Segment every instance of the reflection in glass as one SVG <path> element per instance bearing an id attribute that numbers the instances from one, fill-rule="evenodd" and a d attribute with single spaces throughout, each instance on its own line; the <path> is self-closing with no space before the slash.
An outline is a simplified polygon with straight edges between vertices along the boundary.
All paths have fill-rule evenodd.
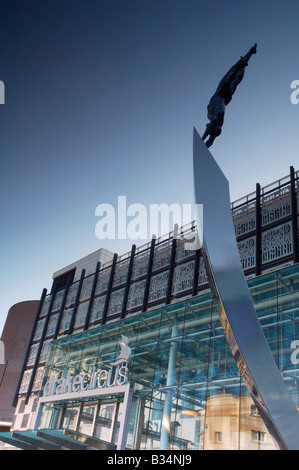
<path id="1" fill-rule="evenodd" d="M 62 421 L 62 426 L 60 427 L 72 430 L 76 430 L 76 426 L 78 411 L 78 406 L 69 406 L 64 409 L 64 411 Z"/>
<path id="2" fill-rule="evenodd" d="M 105 369 L 118 356 L 121 335 L 128 336 L 132 355 L 129 364 L 129 381 L 134 384 L 134 394 L 130 417 L 127 449 L 161 449 L 163 418 L 167 433 L 167 449 L 244 449 L 269 450 L 275 447 L 240 377 L 237 367 L 227 344 L 219 318 L 217 307 L 210 294 L 204 294 L 181 302 L 137 315 L 54 342 L 45 369 L 45 381 L 52 377 L 66 376 L 68 371 L 74 374 L 91 373 L 92 369 Z M 298 366 L 291 361 L 291 342 L 299 339 L 299 265 L 293 266 L 249 280 L 248 285 L 263 329 L 269 345 L 291 395 L 298 407 Z M 54 408 L 46 407 L 43 416 L 43 427 L 55 426 L 70 427 L 108 442 L 117 443 L 124 410 L 120 396 L 104 401 L 100 397 L 92 403 L 79 403 L 66 409 L 60 421 L 55 424 Z M 79 405 L 82 409 L 78 418 Z"/>
<path id="3" fill-rule="evenodd" d="M 87 435 L 92 436 L 93 430 L 93 423 L 95 410 L 96 406 L 94 405 L 83 405 L 81 409 L 79 422 L 78 427 L 78 431 L 82 433 Z"/>
<path id="4" fill-rule="evenodd" d="M 100 404 L 96 419 L 95 429 L 94 436 L 95 437 L 104 441 L 108 442 L 112 442 L 112 433 L 113 429 L 112 428 L 114 419 L 115 407 L 115 403 L 106 403 L 108 404 L 102 403 L 104 404 Z"/>

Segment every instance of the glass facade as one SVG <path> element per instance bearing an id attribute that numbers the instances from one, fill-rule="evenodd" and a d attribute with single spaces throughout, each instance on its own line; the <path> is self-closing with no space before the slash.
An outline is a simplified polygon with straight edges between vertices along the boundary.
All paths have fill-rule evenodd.
<path id="1" fill-rule="evenodd" d="M 93 329 L 56 340 L 52 342 L 45 368 L 43 386 L 54 376 L 58 379 L 69 374 L 91 375 L 93 370 L 108 370 L 109 365 L 119 357 L 120 343 L 123 335 L 128 338 L 132 354 L 128 363 L 128 382 L 134 387 L 126 438 L 126 449 L 156 449 L 187 450 L 232 449 L 273 450 L 275 446 L 244 385 L 226 341 L 219 318 L 217 301 L 207 293 L 141 314 L 137 314 Z M 293 399 L 298 406 L 296 341 L 299 337 L 299 264 L 247 280 L 260 322 L 275 360 Z M 43 429 L 67 428 L 116 444 L 118 440 L 125 409 L 124 395 L 108 393 L 106 395 L 77 398 L 73 400 L 58 400 L 45 405 L 39 427 Z"/>

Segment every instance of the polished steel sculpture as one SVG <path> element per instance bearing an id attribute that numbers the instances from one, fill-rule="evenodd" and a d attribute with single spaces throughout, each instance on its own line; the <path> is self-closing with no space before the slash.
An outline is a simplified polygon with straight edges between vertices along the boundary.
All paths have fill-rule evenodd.
<path id="1" fill-rule="evenodd" d="M 221 135 L 225 111 L 225 106 L 230 102 L 237 87 L 244 77 L 245 69 L 251 56 L 257 52 L 257 44 L 255 44 L 246 55 L 242 57 L 233 65 L 222 79 L 219 84 L 214 95 L 212 97 L 207 108 L 208 112 L 208 118 L 210 122 L 206 127 L 205 132 L 202 137 L 203 142 L 208 136 L 210 136 L 206 143 L 207 147 L 211 146 L 217 136 Z"/>
<path id="2" fill-rule="evenodd" d="M 242 377 L 268 429 L 279 449 L 299 450 L 299 414 L 279 372 L 260 325 L 250 294 L 241 264 L 232 218 L 228 181 L 198 133 L 194 128 L 193 145 L 193 151 L 195 202 L 203 205 L 203 226 L 198 232 L 203 234 L 201 242 L 206 269 L 212 292 L 219 302 L 220 319 L 229 345 Z M 199 218 L 197 224 L 201 223 Z"/>

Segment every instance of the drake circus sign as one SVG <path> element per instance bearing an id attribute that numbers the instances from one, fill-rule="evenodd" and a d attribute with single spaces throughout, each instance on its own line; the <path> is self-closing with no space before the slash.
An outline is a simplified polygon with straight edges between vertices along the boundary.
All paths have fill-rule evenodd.
<path id="1" fill-rule="evenodd" d="M 118 358 L 111 364 L 108 370 L 104 369 L 98 370 L 94 367 L 91 373 L 77 374 L 67 373 L 66 377 L 62 377 L 58 378 L 53 375 L 46 383 L 43 390 L 43 396 L 50 396 L 75 393 L 99 389 L 122 386 L 128 382 L 128 366 L 128 361 L 131 355 L 131 350 L 128 346 L 128 338 L 122 335 L 122 340 L 120 344 L 121 352 Z"/>

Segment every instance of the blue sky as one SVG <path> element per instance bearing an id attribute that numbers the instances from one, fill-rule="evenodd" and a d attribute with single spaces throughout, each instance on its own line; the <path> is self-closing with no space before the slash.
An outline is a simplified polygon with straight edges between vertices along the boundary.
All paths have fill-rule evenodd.
<path id="1" fill-rule="evenodd" d="M 299 80 L 298 41 L 298 24 L 299 4 L 297 0 L 253 0 L 249 2 L 185 0 L 9 0 L 0 2 L 0 79 L 5 83 L 5 105 L 0 105 L 1 206 L 0 332 L 10 306 L 20 301 L 39 298 L 43 287 L 50 289 L 52 273 L 103 246 L 119 254 L 129 251 L 133 241 L 110 240 L 100 241 L 95 237 L 96 207 L 104 202 L 116 206 L 118 195 L 126 195 L 128 204 L 193 203 L 192 162 L 192 139 L 193 125 L 202 134 L 207 122 L 206 107 L 220 80 L 229 68 L 257 42 L 259 51 L 251 59 L 243 80 L 226 110 L 223 132 L 210 149 L 229 180 L 232 200 L 255 190 L 256 182 L 265 185 L 288 174 L 291 165 L 299 170 L 299 106 L 290 103 L 291 81 Z"/>

